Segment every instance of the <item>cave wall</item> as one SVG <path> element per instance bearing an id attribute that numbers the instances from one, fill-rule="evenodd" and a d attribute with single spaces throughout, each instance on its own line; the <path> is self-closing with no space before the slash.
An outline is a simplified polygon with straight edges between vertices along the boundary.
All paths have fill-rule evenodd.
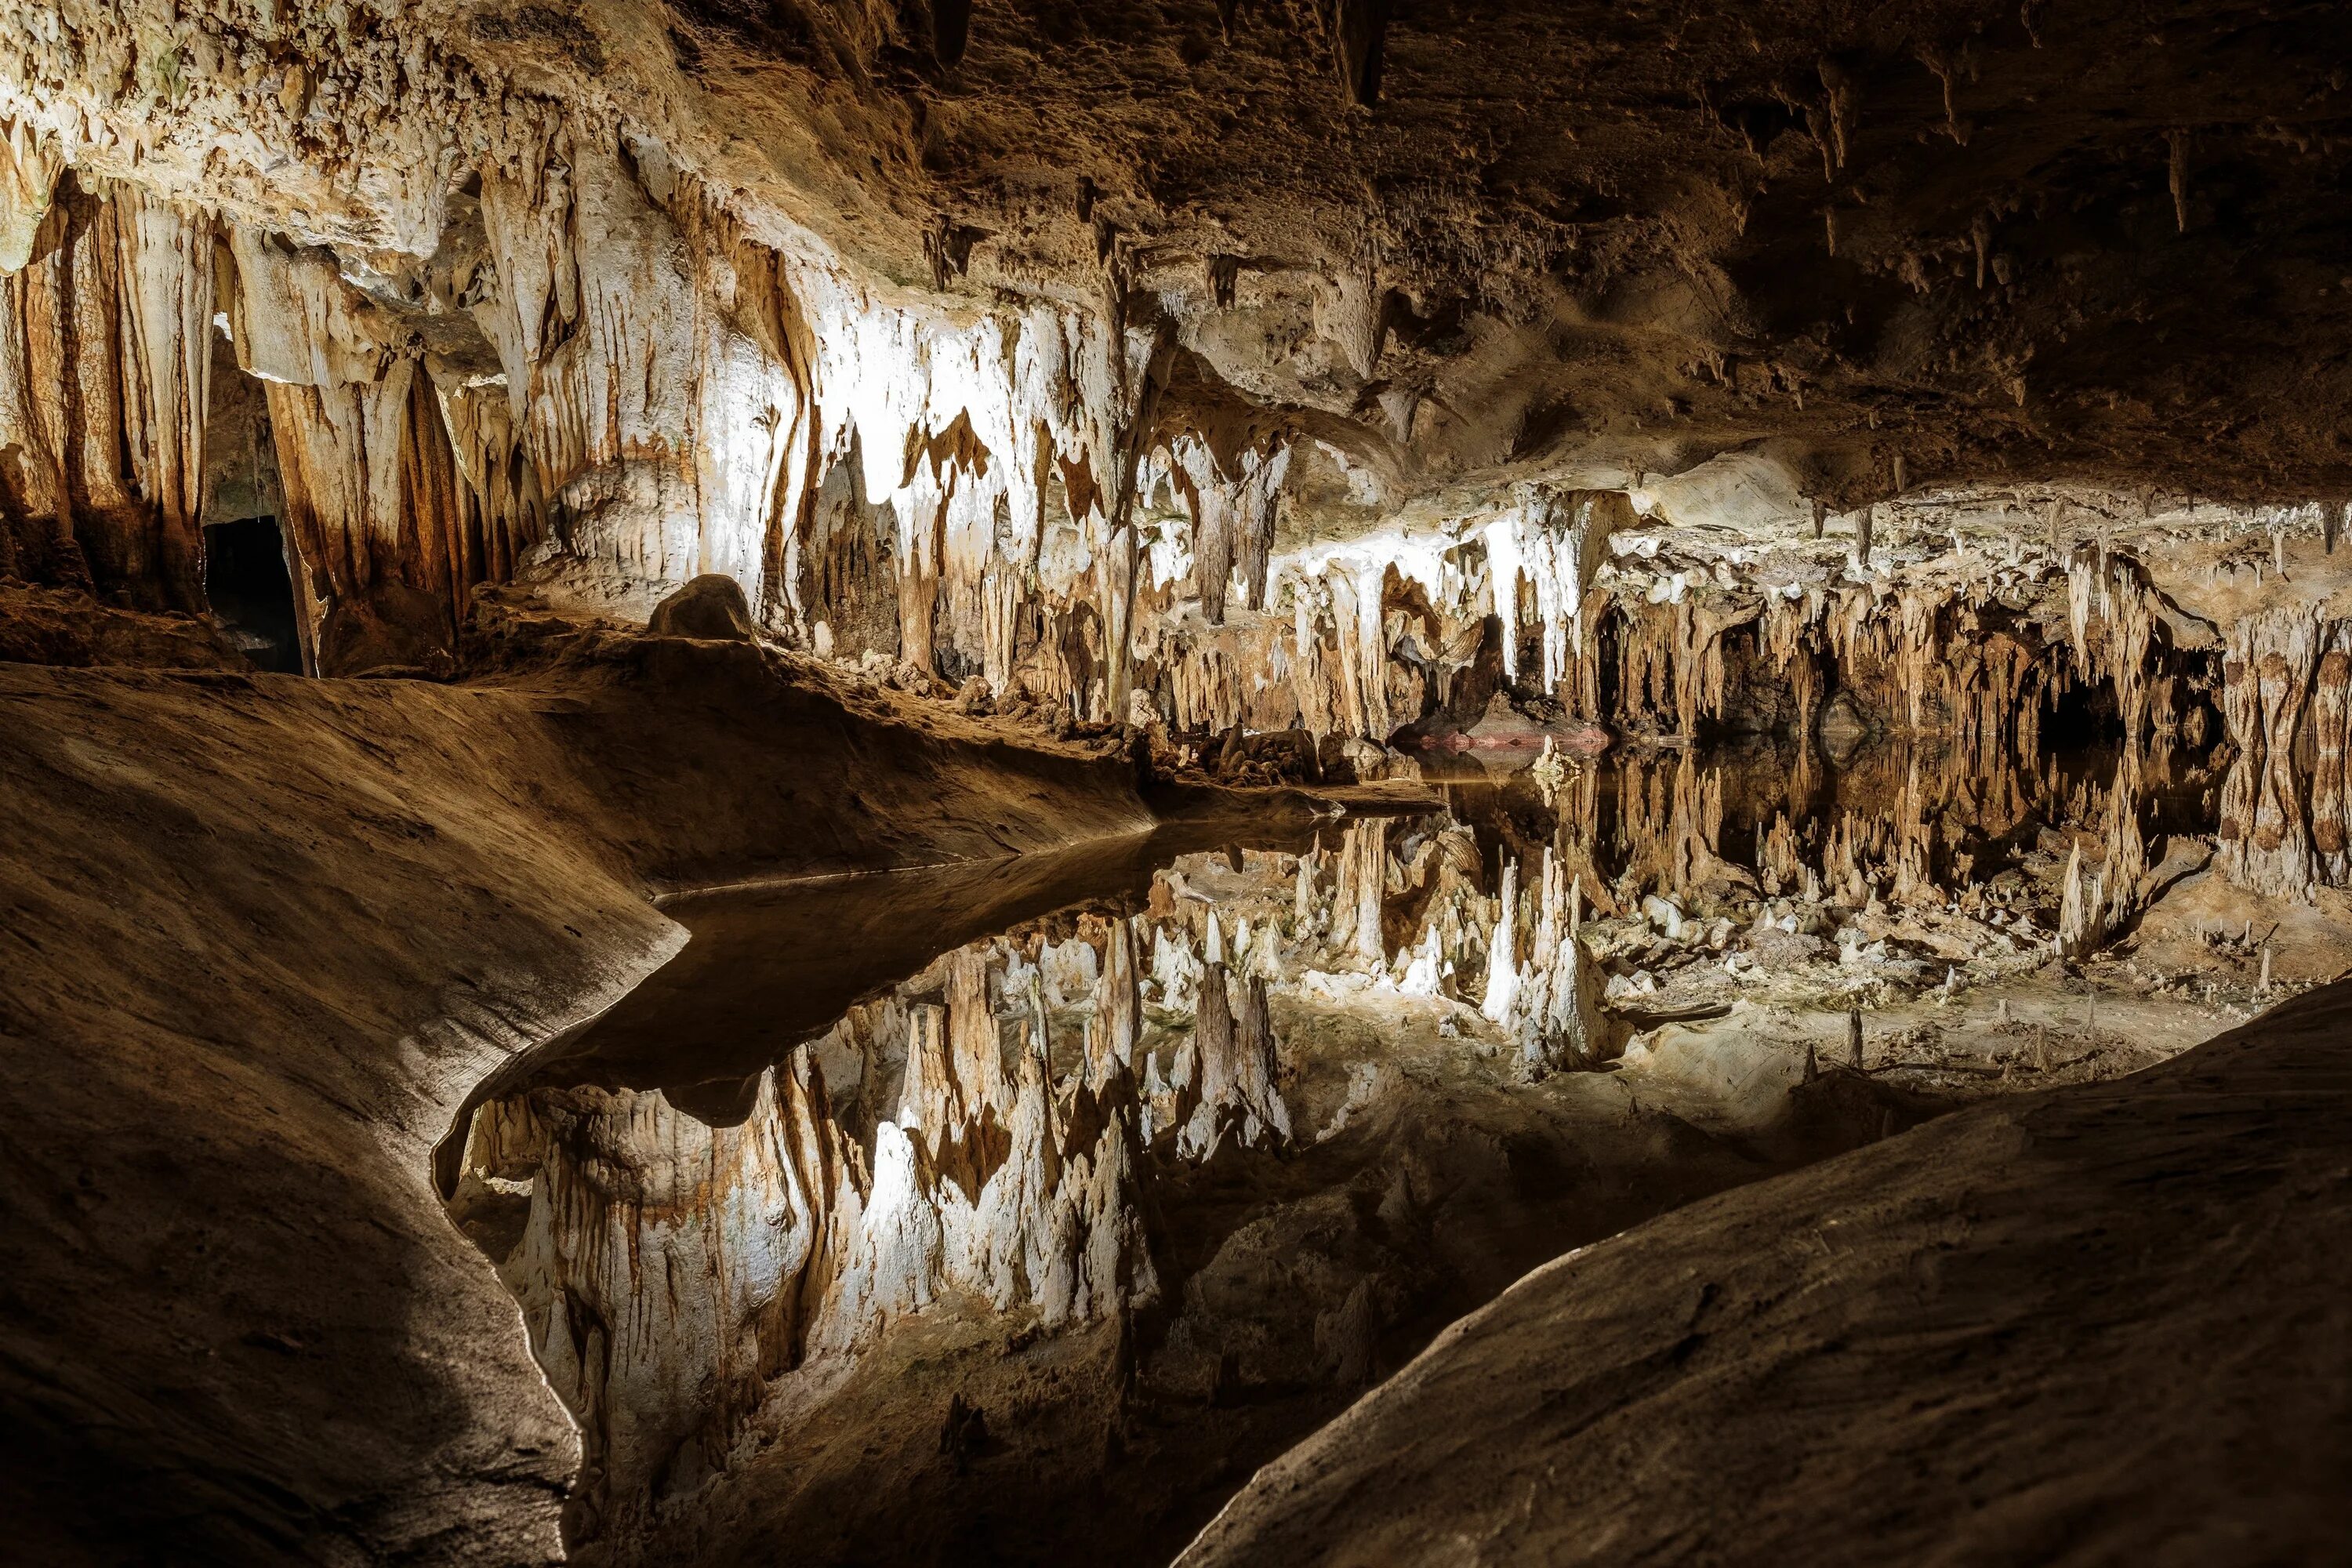
<path id="1" fill-rule="evenodd" d="M 71 191 L 54 203 L 43 190 L 34 214 L 11 214 L 16 233 L 0 282 L 0 572 L 35 581 L 87 587 L 142 608 L 197 608 L 202 603 L 198 513 L 214 294 L 210 224 L 131 187 L 102 187 L 96 192 Z"/>

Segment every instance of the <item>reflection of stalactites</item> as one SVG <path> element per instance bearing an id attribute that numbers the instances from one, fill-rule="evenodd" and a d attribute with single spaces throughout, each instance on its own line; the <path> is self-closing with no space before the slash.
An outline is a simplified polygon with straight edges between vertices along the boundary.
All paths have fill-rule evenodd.
<path id="1" fill-rule="evenodd" d="M 1532 1079 L 1561 1068 L 1591 1065 L 1601 1055 L 1603 1040 L 1599 970 L 1578 937 L 1577 888 L 1559 858 L 1547 852 L 1533 896 L 1536 907 L 1528 961 L 1508 988 L 1500 1022 L 1518 1041 L 1520 1070 Z M 1507 904 L 1500 918 L 1505 927 L 1514 924 L 1518 917 Z"/>
<path id="2" fill-rule="evenodd" d="M 710 1458 L 723 1454 L 771 1378 L 796 1365 L 824 1334 L 814 1319 L 870 1207 L 854 1159 L 839 1141 L 819 1075 L 805 1051 L 760 1075 L 741 1122 L 712 1127 L 677 1110 L 662 1092 L 549 1090 L 487 1107 L 475 1118 L 461 1201 L 530 1181 L 530 1208 L 519 1243 L 500 1270 L 521 1304 L 536 1357 L 582 1426 L 589 1500 L 607 1517 L 636 1513 L 678 1452 L 695 1444 Z M 887 1289 L 893 1303 L 921 1296 L 929 1276 L 902 1247 L 894 1261 L 908 1265 Z M 877 1197 L 887 1203 L 894 1164 L 887 1134 Z"/>
<path id="3" fill-rule="evenodd" d="M 1557 815 L 1551 840 L 1551 851 L 1561 862 L 1567 875 L 1580 880 L 1596 911 L 1612 918 L 1624 911 L 1609 889 L 1595 854 L 1601 819 L 1601 768 L 1588 763 L 1568 772 L 1557 800 Z"/>
<path id="4" fill-rule="evenodd" d="M 1528 772 L 1537 784 L 1546 809 L 1553 809 L 1565 779 L 1566 767 L 1557 749 L 1553 736 L 1547 734 L 1544 739 L 1543 749 Z"/>
<path id="5" fill-rule="evenodd" d="M 2338 888 L 2352 881 L 2352 623 L 2338 623 L 2330 631 L 2327 648 L 2317 663 L 2313 705 L 2315 773 L 2311 794 L 2312 834 L 2325 880 Z"/>
<path id="6" fill-rule="evenodd" d="M 2125 931 L 2140 911 L 2147 871 L 2146 845 L 2139 824 L 2140 804 L 2145 794 L 2144 766 L 2137 743 L 2127 741 L 2102 811 L 2097 814 L 2101 858 L 2095 869 L 2087 863 L 2080 838 L 2074 842 L 2064 876 L 2055 945 L 2061 957 L 2078 959 L 2099 948 Z"/>
<path id="7" fill-rule="evenodd" d="M 1286 1145 L 1292 1136 L 1288 1110 L 1274 1083 L 1278 1068 L 1265 979 L 1257 975 L 1230 976 L 1222 963 L 1208 963 L 1200 981 L 1193 1037 L 1200 1069 L 1197 1097 L 1182 1121 L 1176 1144 L 1180 1158 L 1205 1161 L 1229 1133 L 1247 1147 Z"/>
<path id="8" fill-rule="evenodd" d="M 1786 812 L 1778 812 L 1769 829 L 1759 830 L 1758 856 L 1759 879 L 1763 892 L 1770 898 L 1800 891 L 1809 872 L 1801 858 L 1799 831 Z"/>
<path id="9" fill-rule="evenodd" d="M 1321 855 L 1318 848 L 1298 856 L 1296 865 L 1294 887 L 1294 936 L 1303 942 L 1316 931 L 1317 901 L 1315 894 Z"/>
<path id="10" fill-rule="evenodd" d="M 2061 957 L 2080 958 L 2099 946 L 2105 939 L 2103 875 L 2085 867 L 2080 840 L 2073 844 L 2062 884 L 2061 907 L 2055 941 Z"/>
<path id="11" fill-rule="evenodd" d="M 1140 1000 L 1133 926 L 1125 917 L 1114 917 L 1107 922 L 1103 961 L 1099 972 L 1087 1071 L 1087 1087 L 1097 1090 L 1114 1076 L 1113 1068 L 1125 1069 L 1131 1064 L 1140 1016 Z"/>
<path id="12" fill-rule="evenodd" d="M 1382 899 L 1388 877 L 1387 821 L 1380 817 L 1353 821 L 1346 828 L 1339 852 L 1332 939 L 1342 950 L 1367 964 L 1385 966 L 1387 959 L 1381 927 Z"/>
<path id="13" fill-rule="evenodd" d="M 2140 826 L 2141 805 L 2146 794 L 2145 765 L 2137 741 L 2126 741 L 2109 797 L 2105 833 L 2106 924 L 2110 932 L 2118 931 L 2137 916 L 2147 868 L 2147 847 Z"/>
<path id="14" fill-rule="evenodd" d="M 1898 796 L 1895 815 L 1894 898 L 1899 904 L 1939 903 L 1943 897 L 1934 874 L 1934 826 L 1920 774 L 1919 755 L 1914 751 Z"/>
<path id="15" fill-rule="evenodd" d="M 2274 609 L 2240 620 L 2231 629 L 2224 660 L 2223 715 L 2229 736 L 2240 749 L 2222 786 L 2217 858 L 2226 875 L 2251 891 L 2310 900 L 2316 874 L 2292 760 L 2293 747 L 2318 658 L 2319 629 L 2309 609 Z"/>
<path id="16" fill-rule="evenodd" d="M 964 1117 L 976 1118 L 985 1112 L 1005 1113 L 1013 1092 L 1004 1075 L 1001 1043 L 990 999 L 988 947 L 976 943 L 958 951 L 949 961 L 946 997 L 949 1051 Z"/>
<path id="17" fill-rule="evenodd" d="M 1497 914 L 1488 945 L 1488 966 L 1481 1007 L 1482 1014 L 1492 1023 L 1504 1025 L 1515 1005 L 1519 981 L 1517 954 L 1517 861 L 1507 860 L 1502 869 Z"/>
<path id="18" fill-rule="evenodd" d="M 999 1014 L 990 1004 L 991 943 L 973 944 L 943 960 L 946 1005 L 918 1003 L 907 1007 L 908 1058 L 899 1125 L 885 1122 L 878 1134 L 874 1194 L 828 1307 L 826 1345 L 846 1351 L 865 1342 L 890 1317 L 917 1310 L 948 1289 L 978 1293 L 1001 1310 L 1032 1303 L 1047 1327 L 1107 1316 L 1157 1291 L 1144 1237 L 1130 1146 L 1143 1110 L 1117 1044 L 1137 1026 L 1133 940 L 1124 919 L 1110 921 L 1108 956 L 1098 972 L 1084 936 L 1052 952 L 1041 942 L 1033 966 L 1016 950 L 1007 965 L 1003 1005 L 1021 1040 L 1013 1074 L 1003 1072 Z M 1083 1073 L 1056 1086 L 1047 1077 L 1047 990 L 1068 1003 L 1069 986 L 1097 986 Z"/>
<path id="19" fill-rule="evenodd" d="M 1620 764 L 1618 846 L 1627 856 L 1625 878 L 1630 887 L 1687 898 L 1703 890 L 1718 890 L 1749 881 L 1747 874 L 1721 859 L 1718 850 L 1724 810 L 1721 772 L 1717 767 L 1699 768 L 1687 750 L 1657 756 L 1628 755 Z"/>

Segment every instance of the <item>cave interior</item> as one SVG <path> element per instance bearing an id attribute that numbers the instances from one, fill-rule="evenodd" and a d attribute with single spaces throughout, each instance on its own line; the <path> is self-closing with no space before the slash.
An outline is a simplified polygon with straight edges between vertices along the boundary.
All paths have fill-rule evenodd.
<path id="1" fill-rule="evenodd" d="M 1184 1563 L 2334 1561 L 2352 1526 L 2352 9 L 2310 0 L 59 0 L 0 17 L 0 1510 L 26 1563 Z"/>

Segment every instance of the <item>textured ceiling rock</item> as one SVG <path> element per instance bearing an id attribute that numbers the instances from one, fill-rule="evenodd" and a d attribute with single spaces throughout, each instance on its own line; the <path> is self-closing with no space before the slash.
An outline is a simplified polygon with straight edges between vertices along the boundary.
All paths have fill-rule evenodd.
<path id="1" fill-rule="evenodd" d="M 2342 399 L 2341 148 L 2352 114 L 2343 69 L 2352 21 L 2325 5 L 1980 3 L 1565 5 L 1017 3 L 937 7 L 810 1 L 283 6 L 261 0 L 124 6 L 73 1 L 0 35 L 0 103 L 10 122 L 0 264 L 16 262 L 61 164 L 116 177 L 337 248 L 348 271 L 401 294 L 445 238 L 453 191 L 496 166 L 536 194 L 551 126 L 606 128 L 659 199 L 681 177 L 707 184 L 761 240 L 836 253 L 869 279 L 988 307 L 1007 291 L 1171 322 L 1222 389 L 1347 419 L 1422 482 L 1577 460 L 1671 470 L 1723 446 L 1775 439 L 1841 501 L 1889 491 L 1896 450 L 1917 476 L 2063 468 L 2242 492 L 2345 474 L 2333 421 L 2313 411 Z M 557 177 L 593 190 L 594 171 L 571 162 Z"/>

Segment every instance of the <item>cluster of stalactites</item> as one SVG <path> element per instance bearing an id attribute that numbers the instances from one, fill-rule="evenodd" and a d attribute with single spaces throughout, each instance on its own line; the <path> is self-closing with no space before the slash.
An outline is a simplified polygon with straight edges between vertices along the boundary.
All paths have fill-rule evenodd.
<path id="1" fill-rule="evenodd" d="M 846 1350 L 884 1324 L 952 1293 L 981 1297 L 999 1310 L 1033 1307 L 1047 1328 L 1100 1320 L 1158 1293 L 1137 1197 L 1135 1163 L 1139 1112 L 1129 1063 L 1138 1013 L 1133 944 L 1123 921 L 1109 924 L 1084 1068 L 1056 1082 L 1050 1062 L 1050 1022 L 1038 967 L 1013 960 L 992 980 L 992 944 L 977 944 L 948 956 L 940 1000 L 906 1006 L 905 1067 L 895 1115 L 877 1125 L 874 1182 L 866 1226 L 843 1267 L 842 1308 L 828 1342 Z M 1004 1065 L 1006 1026 L 1012 1026 L 1013 1066 Z"/>
<path id="2" fill-rule="evenodd" d="M 1223 461 L 1209 442 L 1188 433 L 1171 442 L 1168 450 L 1168 472 L 1192 519 L 1194 578 L 1202 616 L 1212 626 L 1224 622 L 1230 592 L 1237 575 L 1247 609 L 1260 612 L 1265 606 L 1278 500 L 1292 455 L 1287 445 L 1248 448 Z"/>
<path id="3" fill-rule="evenodd" d="M 200 604 L 199 510 L 212 318 L 224 315 L 242 369 L 266 384 L 307 648 L 332 653 L 328 618 L 341 606 L 446 645 L 476 583 L 522 577 L 561 603 L 630 619 L 704 572 L 735 576 L 773 630 L 814 638 L 828 606 L 801 602 L 801 567 L 814 499 L 835 467 L 855 461 L 865 497 L 896 519 L 890 554 L 907 654 L 929 668 L 950 647 L 1008 688 L 1019 637 L 1011 600 L 1097 617 L 1102 691 L 1076 691 L 1079 705 L 1121 703 L 1135 546 L 1119 490 L 1133 480 L 1129 337 L 1087 312 L 1042 303 L 967 318 L 881 297 L 832 267 L 754 242 L 722 202 L 646 136 L 590 124 L 550 101 L 518 95 L 480 157 L 478 251 L 435 256 L 407 283 L 362 284 L 348 260 L 239 219 L 163 205 L 127 188 L 51 205 L 57 161 L 9 154 L 9 179 L 43 182 L 39 201 L 7 202 L 0 299 L 0 423 L 28 459 L 12 467 L 9 514 L 39 521 L 8 530 L 16 568 L 70 581 L 49 546 L 77 541 L 95 576 L 167 585 L 166 603 Z M 1270 448 L 1202 476 L 1202 530 L 1237 547 L 1250 598 L 1262 597 L 1267 529 L 1286 454 Z"/>
<path id="4" fill-rule="evenodd" d="M 1596 1060 L 1603 1047 L 1600 970 L 1579 940 L 1583 885 L 1567 874 L 1565 861 L 1546 848 L 1536 885 L 1521 899 L 1516 862 L 1505 864 L 1491 936 L 1481 1011 L 1489 1021 L 1507 1030 L 1517 1042 L 1520 1068 L 1531 1078 Z"/>
<path id="5" fill-rule="evenodd" d="M 199 509 L 215 285 L 211 223 L 126 187 L 100 186 L 69 200 L 0 203 L 16 219 L 0 229 L 0 574 L 123 594 L 151 608 L 196 609 L 203 602 Z M 26 153 L 22 161 L 0 158 L 16 178 L 56 178 L 57 168 Z"/>
<path id="6" fill-rule="evenodd" d="M 1276 610 L 1211 626 L 1168 616 L 1139 626 L 1135 645 L 1139 679 L 1146 672 L 1167 690 L 1167 719 L 1180 729 L 1304 730 L 1318 739 L 1332 734 L 1379 741 L 1423 716 L 1434 678 L 1441 700 L 1445 680 L 1475 657 L 1485 610 L 1481 585 L 1457 541 L 1441 536 L 1380 536 L 1285 556 L 1275 563 L 1269 596 Z M 1409 639 L 1414 661 L 1404 662 Z"/>
<path id="7" fill-rule="evenodd" d="M 1541 497 L 1504 513 L 1479 531 L 1486 549 L 1491 604 L 1500 625 L 1503 668 L 1507 680 L 1519 679 L 1520 627 L 1529 623 L 1539 630 L 1542 689 L 1590 718 L 1598 704 L 1592 619 L 1588 615 L 1596 567 L 1606 553 L 1611 531 L 1630 519 L 1630 505 L 1622 495 L 1585 493 Z"/>
<path id="8" fill-rule="evenodd" d="M 855 1148 L 839 1138 L 808 1053 L 760 1075 L 747 1116 L 737 1125 L 713 1127 L 678 1111 L 661 1092 L 543 1091 L 481 1107 L 469 1131 L 468 1180 L 509 1193 L 528 1184 L 528 1219 L 500 1273 L 521 1304 L 534 1354 L 583 1431 L 593 1505 L 610 1512 L 642 1507 L 644 1489 L 693 1448 L 706 1466 L 720 1462 L 743 1418 L 758 1406 L 768 1378 L 798 1363 L 824 1313 L 833 1272 L 860 1231 L 866 1184 Z M 684 1407 L 674 1396 L 679 1387 L 701 1391 L 701 1405 Z"/>
<path id="9" fill-rule="evenodd" d="M 1626 727 L 1664 730 L 1685 735 L 1695 734 L 1701 721 L 1722 719 L 1726 692 L 1723 637 L 1726 632 L 1756 620 L 1760 607 L 1756 601 L 1726 596 L 1625 605 L 1620 611 L 1617 720 Z"/>
<path id="10" fill-rule="evenodd" d="M 2068 562 L 2068 605 L 2074 668 L 2085 677 L 2111 680 L 2127 739 L 2137 742 L 2147 734 L 2150 717 L 2149 676 L 2157 618 L 2155 595 L 2139 563 L 2102 545 L 2094 552 L 2079 552 Z"/>
<path id="11" fill-rule="evenodd" d="M 1514 511 L 1484 530 L 1508 678 L 1518 677 L 1519 629 L 1531 599 L 1544 657 L 1540 689 L 1580 716 L 1608 720 L 1626 729 L 1692 734 L 1702 722 L 1723 720 L 1730 691 L 1725 646 L 1727 634 L 1753 626 L 1756 652 L 1786 686 L 1799 730 L 1809 733 L 1832 688 L 1863 694 L 1885 722 L 1914 732 L 1957 731 L 1981 752 L 2033 745 L 2040 704 L 2056 692 L 2040 645 L 2013 615 L 1989 616 L 1992 582 L 1933 578 L 1725 586 L 1723 576 L 1686 572 L 1656 577 L 1646 594 L 1626 594 L 1620 574 L 1574 575 L 1560 565 L 1574 534 L 1529 530 L 1526 515 Z M 2154 674 L 2156 601 L 2142 569 L 2118 553 L 2077 563 L 2070 583 L 2075 678 L 2112 680 L 2132 731 L 2146 733 L 2165 694 Z M 1600 711 L 1597 660 L 1614 644 L 1614 708 Z"/>
<path id="12" fill-rule="evenodd" d="M 2222 784 L 2217 862 L 2234 881 L 2259 893 L 2312 900 L 2319 885 L 2352 886 L 2352 795 L 2347 713 L 2352 707 L 2352 622 L 2332 622 L 2309 607 L 2278 607 L 2243 617 L 2230 629 L 2223 662 L 2222 717 L 2236 754 Z M 2313 742 L 2309 773 L 2297 764 L 2297 739 L 2307 720 Z"/>
<path id="13" fill-rule="evenodd" d="M 1979 759 L 2033 752 L 2051 676 L 2039 644 L 2016 625 L 1989 619 L 1981 590 L 1966 584 L 1909 583 L 1891 587 L 1874 582 L 1764 593 L 1757 644 L 1768 668 L 1777 669 L 1791 695 L 1800 732 L 1811 734 L 1831 688 L 1864 694 L 1884 721 L 1913 733 L 1952 733 Z"/>

